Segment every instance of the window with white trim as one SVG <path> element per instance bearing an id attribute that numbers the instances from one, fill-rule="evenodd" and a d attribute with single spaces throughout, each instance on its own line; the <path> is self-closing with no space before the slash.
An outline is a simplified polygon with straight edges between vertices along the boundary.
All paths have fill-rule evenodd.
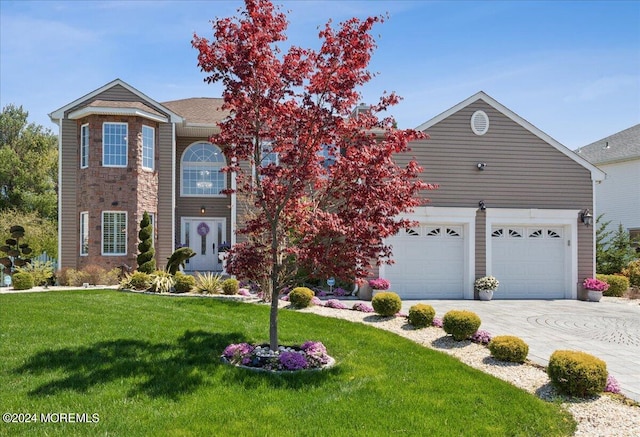
<path id="1" fill-rule="evenodd" d="M 80 232 L 80 256 L 87 256 L 89 252 L 89 213 L 85 211 L 80 213 L 80 226 L 79 224 Z"/>
<path id="2" fill-rule="evenodd" d="M 127 148 L 128 138 L 128 123 L 121 123 L 105 122 L 103 125 L 103 167 L 126 167 L 127 163 L 128 147 Z"/>
<path id="3" fill-rule="evenodd" d="M 340 154 L 338 148 L 335 144 L 323 144 L 321 149 L 318 153 L 320 160 L 321 165 L 327 170 L 336 163 L 339 158 Z"/>
<path id="4" fill-rule="evenodd" d="M 201 196 L 200 197 L 221 195 L 223 190 L 226 189 L 226 174 L 221 171 L 226 164 L 224 156 L 220 148 L 208 142 L 198 142 L 188 147 L 183 154 L 181 164 L 182 172 L 181 195 L 184 196 Z"/>
<path id="5" fill-rule="evenodd" d="M 150 170 L 154 170 L 155 152 L 155 129 L 149 126 L 143 125 L 142 128 L 142 168 Z"/>
<path id="6" fill-rule="evenodd" d="M 89 161 L 88 162 L 89 156 L 89 124 L 84 124 L 81 126 L 80 143 L 80 168 L 87 168 Z"/>
<path id="7" fill-rule="evenodd" d="M 122 212 L 106 211 L 102 213 L 102 255 L 126 255 L 127 227 L 126 229 L 127 219 L 127 212 Z"/>

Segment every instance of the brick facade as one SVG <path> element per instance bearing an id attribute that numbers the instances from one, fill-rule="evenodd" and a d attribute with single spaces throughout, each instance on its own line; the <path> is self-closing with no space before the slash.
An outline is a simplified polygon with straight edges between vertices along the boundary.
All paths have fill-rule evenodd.
<path id="1" fill-rule="evenodd" d="M 158 123 L 141 117 L 91 115 L 78 121 L 78 144 L 80 144 L 80 127 L 85 124 L 89 124 L 89 155 L 88 168 L 80 169 L 80 155 L 78 155 L 77 191 L 78 223 L 80 212 L 87 211 L 89 215 L 89 246 L 88 255 L 79 257 L 78 269 L 95 263 L 108 270 L 126 264 L 135 268 L 136 264 L 139 224 L 145 211 L 157 216 L 158 194 L 158 174 L 157 170 L 158 152 Z M 103 167 L 102 162 L 102 146 L 103 126 L 105 122 L 127 123 L 128 162 L 126 168 L 112 167 Z M 102 213 L 105 211 L 127 212 L 127 254 L 123 256 L 102 256 Z M 142 125 L 155 128 L 155 169 L 152 171 L 142 168 Z"/>

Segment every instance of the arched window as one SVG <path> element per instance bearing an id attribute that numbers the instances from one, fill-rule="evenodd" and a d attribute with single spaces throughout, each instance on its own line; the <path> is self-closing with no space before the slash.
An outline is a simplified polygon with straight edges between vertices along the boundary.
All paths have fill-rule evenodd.
<path id="1" fill-rule="evenodd" d="M 184 151 L 181 162 L 182 174 L 181 192 L 183 196 L 215 196 L 220 195 L 222 190 L 226 189 L 226 174 L 220 171 L 226 164 L 224 156 L 220 148 L 208 142 L 199 142 L 191 145 Z"/>

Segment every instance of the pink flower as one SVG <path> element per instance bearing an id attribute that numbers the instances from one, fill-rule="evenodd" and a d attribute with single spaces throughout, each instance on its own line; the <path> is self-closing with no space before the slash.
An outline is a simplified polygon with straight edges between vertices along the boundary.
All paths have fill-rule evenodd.
<path id="1" fill-rule="evenodd" d="M 379 290 L 385 290 L 389 289 L 391 283 L 387 280 L 382 278 L 379 278 L 375 279 L 369 280 L 369 285 L 372 289 Z"/>
<path id="2" fill-rule="evenodd" d="M 609 284 L 603 281 L 599 280 L 595 278 L 586 278 L 583 283 L 583 287 L 588 290 L 601 291 L 605 292 L 604 291 L 608 290 L 609 286 Z"/>

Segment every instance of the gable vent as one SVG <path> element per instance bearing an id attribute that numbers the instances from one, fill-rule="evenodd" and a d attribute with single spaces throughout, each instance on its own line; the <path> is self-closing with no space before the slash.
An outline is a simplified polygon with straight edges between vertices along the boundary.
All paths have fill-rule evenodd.
<path id="1" fill-rule="evenodd" d="M 479 110 L 474 112 L 471 118 L 471 127 L 473 132 L 477 135 L 484 135 L 488 131 L 489 125 L 489 120 L 487 114 L 483 111 Z"/>

